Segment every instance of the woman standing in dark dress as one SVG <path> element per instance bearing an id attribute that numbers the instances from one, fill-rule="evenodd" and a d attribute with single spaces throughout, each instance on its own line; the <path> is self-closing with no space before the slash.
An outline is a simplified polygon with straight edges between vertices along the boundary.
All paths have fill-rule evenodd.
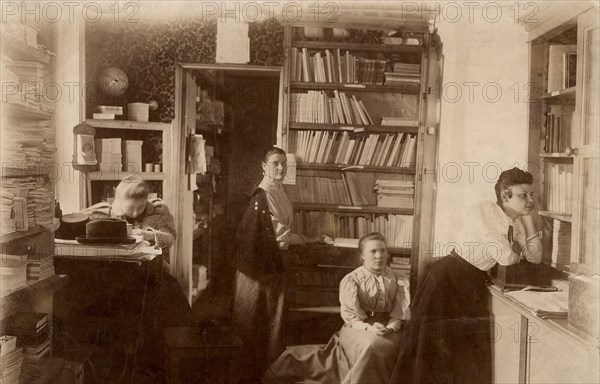
<path id="1" fill-rule="evenodd" d="M 285 289 L 283 252 L 291 244 L 302 245 L 306 243 L 319 241 L 322 237 L 306 237 L 292 232 L 293 208 L 283 188 L 283 183 L 287 170 L 286 154 L 282 149 L 274 147 L 266 152 L 262 164 L 264 178 L 252 195 L 250 203 L 239 226 L 236 242 L 237 248 L 233 263 L 236 270 L 233 315 L 233 321 L 237 332 L 244 343 L 246 350 L 243 357 L 246 361 L 244 375 L 250 378 L 258 378 L 285 348 L 284 330 L 287 301 Z"/>
<path id="2" fill-rule="evenodd" d="M 410 308 L 411 320 L 404 332 L 399 355 L 390 383 L 435 384 L 449 383 L 474 384 L 491 383 L 492 366 L 490 328 L 487 299 L 489 294 L 486 288 L 486 272 L 498 263 L 505 266 L 518 263 L 521 257 L 538 264 L 542 258 L 541 232 L 536 230 L 532 216 L 534 207 L 532 174 L 516 168 L 502 172 L 495 186 L 497 202 L 482 201 L 465 214 L 465 224 L 460 234 L 457 244 L 462 245 L 462 249 L 455 248 L 451 253 L 430 265 L 418 286 Z M 517 244 L 520 250 L 514 249 Z"/>

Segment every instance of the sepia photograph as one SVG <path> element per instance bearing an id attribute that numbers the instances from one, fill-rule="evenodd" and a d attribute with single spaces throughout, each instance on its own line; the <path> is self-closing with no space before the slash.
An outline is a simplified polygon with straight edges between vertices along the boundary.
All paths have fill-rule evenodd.
<path id="1" fill-rule="evenodd" d="M 403 1 L 399 0 L 168 0 L 26 1 L 0 0 L 0 164 L 0 384 L 598 384 L 600 375 L 600 0 Z"/>

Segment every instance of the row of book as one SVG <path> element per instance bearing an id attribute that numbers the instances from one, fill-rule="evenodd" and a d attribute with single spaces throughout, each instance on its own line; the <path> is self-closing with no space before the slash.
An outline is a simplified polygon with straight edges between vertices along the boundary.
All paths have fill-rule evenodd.
<path id="1" fill-rule="evenodd" d="M 573 164 L 548 164 L 546 169 L 547 189 L 547 209 L 552 212 L 566 214 L 572 214 L 573 188 Z"/>
<path id="2" fill-rule="evenodd" d="M 316 163 L 325 163 L 357 165 L 397 167 L 413 167 L 416 161 L 416 136 L 406 133 L 374 134 L 355 136 L 346 131 L 339 132 L 333 131 L 322 131 L 299 130 L 290 132 L 290 147 L 296 155 L 299 162 Z"/>
<path id="3" fill-rule="evenodd" d="M 377 206 L 381 207 L 398 208 L 414 208 L 414 181 L 392 180 L 377 180 L 374 189 L 377 196 Z"/>
<path id="4" fill-rule="evenodd" d="M 543 134 L 543 151 L 546 153 L 560 153 L 564 152 L 566 148 L 570 146 L 571 122 L 571 115 L 562 114 L 546 113 L 545 131 Z"/>
<path id="5" fill-rule="evenodd" d="M 16 338 L 16 347 L 22 349 L 23 364 L 26 366 L 38 366 L 44 359 L 50 355 L 51 344 L 50 331 L 50 327 L 47 314 L 35 312 L 18 312 L 4 319 L 3 326 L 3 331 L 6 336 L 12 336 Z"/>
<path id="6" fill-rule="evenodd" d="M 290 82 L 297 82 L 344 83 L 377 84 L 383 84 L 387 60 L 372 59 L 356 56 L 347 51 L 343 54 L 340 49 L 320 51 L 310 54 L 306 48 L 299 49 L 294 46 L 291 51 L 290 62 Z"/>
<path id="7" fill-rule="evenodd" d="M 370 185 L 365 186 L 369 181 L 363 179 L 351 172 L 322 176 L 310 171 L 299 170 L 296 179 L 296 185 L 285 185 L 286 192 L 291 202 L 296 203 L 321 204 L 328 204 L 344 206 L 361 206 L 370 205 L 376 202 L 376 205 L 381 207 L 410 209 L 414 207 L 414 180 L 376 180 L 374 187 Z M 368 187 L 372 188 L 373 192 L 368 190 Z M 376 197 L 372 197 L 375 191 Z M 369 196 L 365 196 L 368 192 Z"/>
<path id="8" fill-rule="evenodd" d="M 374 121 L 362 101 L 357 99 L 355 95 L 347 96 L 345 92 L 341 92 L 333 90 L 333 96 L 329 96 L 325 91 L 308 91 L 305 93 L 292 93 L 290 96 L 290 121 L 294 122 L 309 123 L 336 124 L 373 125 Z"/>
<path id="9" fill-rule="evenodd" d="M 1 153 L 0 157 L 3 168 L 29 168 L 25 165 L 37 164 L 46 166 L 54 163 L 54 155 L 57 151 L 54 132 L 48 120 L 41 121 L 21 122 L 17 124 L 10 122 L 4 125 L 2 133 Z"/>
<path id="10" fill-rule="evenodd" d="M 552 247 L 551 258 L 553 264 L 566 265 L 570 265 L 571 239 L 571 223 L 555 219 L 553 219 Z"/>
<path id="11" fill-rule="evenodd" d="M 325 234 L 331 237 L 352 238 L 359 238 L 371 232 L 379 232 L 385 236 L 388 247 L 412 249 L 413 216 L 409 215 L 382 214 L 380 215 L 362 215 L 354 216 L 324 211 L 295 211 L 294 214 L 293 226 L 296 232 L 311 236 Z"/>

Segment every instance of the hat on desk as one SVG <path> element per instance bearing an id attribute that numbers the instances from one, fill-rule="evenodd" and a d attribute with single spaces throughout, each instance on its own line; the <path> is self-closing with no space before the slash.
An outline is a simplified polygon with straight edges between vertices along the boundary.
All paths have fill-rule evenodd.
<path id="1" fill-rule="evenodd" d="M 127 225 L 126 221 L 118 219 L 98 219 L 88 222 L 86 225 L 85 235 L 76 237 L 76 239 L 79 243 L 98 244 L 131 244 L 136 242 L 136 238 L 127 236 Z"/>
<path id="2" fill-rule="evenodd" d="M 86 231 L 86 225 L 89 221 L 89 216 L 84 213 L 70 213 L 62 216 L 60 220 L 60 225 L 59 229 L 55 232 L 55 237 L 59 239 L 70 240 L 75 240 L 77 236 L 85 235 Z"/>

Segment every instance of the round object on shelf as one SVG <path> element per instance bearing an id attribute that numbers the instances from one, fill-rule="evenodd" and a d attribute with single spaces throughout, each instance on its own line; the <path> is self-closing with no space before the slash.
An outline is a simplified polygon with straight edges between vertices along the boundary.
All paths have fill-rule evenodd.
<path id="1" fill-rule="evenodd" d="M 107 95 L 115 97 L 119 97 L 125 93 L 128 87 L 128 78 L 124 71 L 116 67 L 109 67 L 101 72 L 98 78 L 99 85 L 101 90 Z"/>
<path id="2" fill-rule="evenodd" d="M 159 105 L 157 101 L 155 100 L 150 100 L 149 103 L 149 109 L 152 110 L 157 110 Z"/>

